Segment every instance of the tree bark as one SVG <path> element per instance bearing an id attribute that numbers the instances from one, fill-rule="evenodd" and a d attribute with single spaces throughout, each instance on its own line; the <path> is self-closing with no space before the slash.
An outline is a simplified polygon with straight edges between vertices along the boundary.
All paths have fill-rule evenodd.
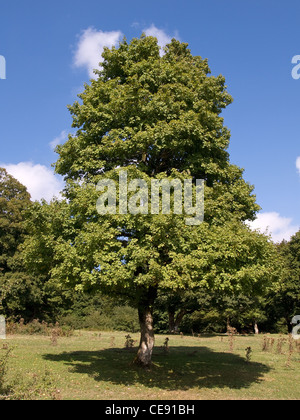
<path id="1" fill-rule="evenodd" d="M 188 312 L 184 309 L 183 309 L 177 314 L 175 322 L 175 332 L 178 332 L 180 324 L 183 318 L 187 313 Z"/>
<path id="2" fill-rule="evenodd" d="M 141 336 L 140 343 L 137 355 L 134 362 L 138 365 L 145 368 L 150 367 L 152 362 L 152 354 L 155 342 L 154 334 L 153 319 L 153 304 L 156 297 L 156 290 L 152 289 L 154 290 L 149 290 L 147 294 L 142 298 L 138 307 L 139 320 L 140 324 L 141 332 Z"/>
<path id="3" fill-rule="evenodd" d="M 182 309 L 180 310 L 175 319 L 175 311 L 169 309 L 168 313 L 169 317 L 169 332 L 173 334 L 178 333 L 179 327 L 182 320 L 185 314 L 186 315 L 188 313 L 186 309 Z"/>
<path id="4" fill-rule="evenodd" d="M 169 333 L 173 333 L 172 334 L 175 332 L 175 311 L 170 311 L 169 309 L 168 313 L 169 319 Z"/>
<path id="5" fill-rule="evenodd" d="M 230 323 L 230 319 L 228 317 L 227 320 L 227 333 L 230 331 L 231 327 Z"/>
<path id="6" fill-rule="evenodd" d="M 139 309 L 139 319 L 141 330 L 141 337 L 140 344 L 136 358 L 135 363 L 143 367 L 150 367 L 152 359 L 152 354 L 155 342 L 153 326 L 153 318 L 152 309 L 148 307 Z"/>

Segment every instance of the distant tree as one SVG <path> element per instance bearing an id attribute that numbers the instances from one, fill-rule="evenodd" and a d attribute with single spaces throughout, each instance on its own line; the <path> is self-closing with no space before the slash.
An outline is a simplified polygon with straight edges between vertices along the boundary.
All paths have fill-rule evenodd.
<path id="1" fill-rule="evenodd" d="M 25 214 L 31 205 L 30 194 L 27 192 L 26 187 L 9 174 L 4 168 L 0 168 L 0 311 L 9 317 L 14 317 L 21 313 L 25 313 L 31 310 L 35 303 L 40 300 L 38 289 L 34 283 L 33 279 L 26 272 L 20 252 L 19 248 L 26 236 L 25 219 Z"/>
<path id="2" fill-rule="evenodd" d="M 289 251 L 291 255 L 298 264 L 298 269 L 300 266 L 300 229 L 298 232 L 293 235 L 288 243 L 288 245 Z"/>
<path id="3" fill-rule="evenodd" d="M 0 168 L 0 269 L 1 275 L 11 271 L 12 261 L 18 248 L 18 247 L 23 240 L 25 231 L 24 224 L 24 213 L 31 203 L 29 194 L 24 186 L 9 174 L 7 172 L 4 168 Z"/>
<path id="4" fill-rule="evenodd" d="M 256 295 L 248 295 L 241 293 L 230 296 L 225 296 L 222 302 L 219 303 L 219 309 L 227 321 L 227 327 L 234 327 L 238 331 L 242 331 L 251 332 L 257 334 L 260 332 L 259 327 L 260 324 L 266 322 L 265 303 L 265 298 L 266 294 Z"/>
<path id="5" fill-rule="evenodd" d="M 277 245 L 277 263 L 274 268 L 277 266 L 276 275 L 277 280 L 274 284 L 272 289 L 269 294 L 268 303 L 267 308 L 271 318 L 278 321 L 282 318 L 284 319 L 288 331 L 291 332 L 292 328 L 291 321 L 294 316 L 300 314 L 300 231 L 291 237 L 290 241 L 283 241 Z"/>
<path id="6" fill-rule="evenodd" d="M 155 314 L 157 319 L 160 319 L 163 314 L 167 315 L 166 316 L 166 325 L 165 329 L 172 334 L 180 332 L 180 326 L 184 317 L 190 314 L 199 309 L 198 297 L 199 291 L 197 295 L 194 290 L 178 292 L 174 293 L 168 291 L 161 290 L 158 295 L 156 303 L 156 310 Z M 207 293 L 207 290 L 204 291 Z"/>
<path id="7" fill-rule="evenodd" d="M 65 285 L 57 282 L 52 278 L 52 270 L 60 261 L 59 255 L 57 250 L 62 242 L 68 241 L 72 243 L 74 235 L 74 219 L 71 218 L 68 204 L 63 200 L 53 199 L 49 204 L 44 200 L 32 204 L 26 215 L 26 229 L 28 233 L 21 247 L 21 253 L 26 269 L 39 285 L 41 301 L 39 305 L 36 305 L 35 314 L 41 318 L 52 322 L 57 320 L 65 310 L 70 309 L 78 297 L 76 293 Z"/>

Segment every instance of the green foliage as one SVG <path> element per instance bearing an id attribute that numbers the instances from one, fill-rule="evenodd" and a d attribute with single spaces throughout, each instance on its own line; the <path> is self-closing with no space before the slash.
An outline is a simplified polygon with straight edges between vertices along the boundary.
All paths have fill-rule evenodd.
<path id="1" fill-rule="evenodd" d="M 211 308 L 207 310 L 204 310 L 201 309 L 194 312 L 190 315 L 185 317 L 181 325 L 180 330 L 190 335 L 192 330 L 196 333 L 226 333 L 226 319 L 220 311 L 216 308 Z"/>
<path id="2" fill-rule="evenodd" d="M 219 114 L 232 100 L 226 90 L 223 76 L 208 77 L 210 72 L 207 62 L 199 57 L 193 57 L 186 45 L 174 40 L 166 47 L 166 55 L 160 57 L 156 38 L 143 36 L 139 39 L 134 39 L 129 45 L 125 40 L 118 48 L 106 49 L 103 54 L 104 62 L 102 71 L 98 73 L 99 78 L 84 86 L 86 91 L 79 96 L 83 103 L 76 102 L 69 108 L 73 118 L 73 126 L 78 128 L 78 133 L 57 149 L 60 155 L 56 167 L 57 171 L 71 179 L 85 178 L 92 181 L 102 167 L 106 172 L 118 166 L 127 166 L 133 162 L 137 162 L 137 168 L 151 176 L 164 172 L 170 173 L 172 167 L 179 171 L 190 170 L 195 177 L 206 173 L 212 180 L 218 176 L 226 175 L 221 166 L 228 161 L 227 147 L 229 142 L 229 132 L 223 125 L 223 121 Z"/>
<path id="3" fill-rule="evenodd" d="M 19 245 L 23 240 L 25 231 L 24 226 L 24 212 L 30 205 L 30 196 L 25 187 L 14 178 L 7 173 L 5 169 L 0 168 L 0 272 L 3 276 L 7 272 L 11 271 L 11 266 L 14 265 L 14 257 Z"/>
<path id="4" fill-rule="evenodd" d="M 227 151 L 230 135 L 220 116 L 221 111 L 232 101 L 226 90 L 224 78 L 211 76 L 207 61 L 192 55 L 186 45 L 172 39 L 161 58 L 156 38 L 143 36 L 128 43 L 124 41 L 119 48 L 105 49 L 103 68 L 79 96 L 82 102 L 69 107 L 77 133 L 57 149 L 59 156 L 55 170 L 67 179 L 66 194 L 69 200 L 75 232 L 72 240 L 59 241 L 56 250 L 56 264 L 52 271 L 53 278 L 78 288 L 98 288 L 107 292 L 125 293 L 136 304 L 152 289 L 167 289 L 175 291 L 186 288 L 205 287 L 226 288 L 243 288 L 255 283 L 258 287 L 263 272 L 258 261 L 243 269 L 243 262 L 248 252 L 262 247 L 263 240 L 249 235 L 248 244 L 238 243 L 236 232 L 240 221 L 253 218 L 257 208 L 253 188 L 242 179 L 243 171 L 230 163 Z M 106 177 L 117 179 L 119 168 L 127 169 L 129 179 L 142 178 L 149 184 L 154 177 L 204 179 L 206 183 L 206 222 L 198 227 L 186 226 L 184 215 L 98 215 L 95 206 L 97 200 L 96 183 Z M 225 264 L 231 266 L 231 270 L 225 270 Z M 224 250 L 227 258 L 220 258 Z"/>
<path id="5" fill-rule="evenodd" d="M 136 309 L 124 304 L 116 299 L 112 299 L 98 294 L 95 296 L 84 295 L 81 299 L 79 297 L 70 309 L 60 316 L 60 323 L 71 327 L 75 329 L 86 329 L 106 331 L 122 331 L 135 332 L 139 330 L 139 323 Z"/>
<path id="6" fill-rule="evenodd" d="M 7 316 L 13 316 L 18 313 L 30 311 L 30 308 L 39 302 L 40 298 L 38 290 L 38 286 L 26 272 L 20 252 L 19 247 L 23 242 L 26 234 L 25 221 L 25 214 L 31 205 L 30 196 L 25 187 L 14 178 L 7 173 L 5 169 L 0 168 L 0 311 Z"/>
<path id="7" fill-rule="evenodd" d="M 251 230 L 241 223 L 228 223 L 221 226 L 211 226 L 206 232 L 203 239 L 198 239 L 198 249 L 190 251 L 189 255 L 197 268 L 194 276 L 199 279 L 198 283 L 200 287 L 174 294 L 163 291 L 159 294 L 158 301 L 159 308 L 169 314 L 169 319 L 173 317 L 173 325 L 178 328 L 181 321 L 181 330 L 185 332 L 206 330 L 213 331 L 226 331 L 226 323 L 229 318 L 231 323 L 240 330 L 244 328 L 253 329 L 254 322 L 264 322 L 265 318 L 263 297 L 270 290 L 270 286 L 275 279 L 274 268 L 274 263 L 276 259 L 276 254 L 274 246 L 267 237 Z M 166 331 L 166 325 L 161 324 L 162 331 Z M 195 315 L 190 315 L 195 311 Z"/>
<path id="8" fill-rule="evenodd" d="M 275 267 L 276 279 L 268 296 L 267 305 L 267 312 L 269 317 L 276 326 L 276 330 L 280 329 L 282 331 L 283 320 L 285 324 L 284 332 L 286 332 L 286 328 L 290 333 L 292 328 L 291 321 L 294 316 L 300 313 L 300 231 L 293 235 L 289 242 L 283 241 L 281 244 L 277 245 L 277 263 Z"/>
<path id="9" fill-rule="evenodd" d="M 244 222 L 255 217 L 258 208 L 252 186 L 243 179 L 243 170 L 230 163 L 228 151 L 230 132 L 225 126 L 221 113 L 232 100 L 226 89 L 224 76 L 211 76 L 207 60 L 192 55 L 187 45 L 174 40 L 166 47 L 164 56 L 160 56 L 157 39 L 143 35 L 140 39 L 122 42 L 118 48 L 105 49 L 103 66 L 75 103 L 69 107 L 77 133 L 69 136 L 67 143 L 57 147 L 58 157 L 55 171 L 66 178 L 65 200 L 31 204 L 27 214 L 26 228 L 28 233 L 22 246 L 21 258 L 26 264 L 28 277 L 22 279 L 20 288 L 16 278 L 9 280 L 7 311 L 25 313 L 27 318 L 36 310 L 40 319 L 51 320 L 63 319 L 66 324 L 82 328 L 118 329 L 135 332 L 139 325 L 134 307 L 139 309 L 149 307 L 151 313 L 157 296 L 159 305 L 156 314 L 160 328 L 164 328 L 167 313 L 172 311 L 177 320 L 196 310 L 210 324 L 217 318 L 220 325 L 224 322 L 217 313 L 218 304 L 242 326 L 261 315 L 257 296 L 264 294 L 273 277 L 274 247 L 268 238 L 250 230 Z M 187 226 L 185 219 L 187 214 L 116 214 L 98 215 L 95 205 L 99 196 L 95 186 L 99 181 L 108 178 L 118 181 L 119 171 L 127 169 L 128 180 L 143 179 L 149 187 L 153 179 L 192 179 L 194 195 L 196 178 L 205 180 L 205 222 L 198 226 Z M 113 297 L 113 303 L 104 300 L 103 293 Z M 241 302 L 247 309 L 247 314 L 240 312 Z M 23 301 L 18 296 L 27 297 Z"/>
<path id="10" fill-rule="evenodd" d="M 185 290 L 238 295 L 263 293 L 273 275 L 268 259 L 274 250 L 266 237 L 250 231 L 243 222 L 253 219 L 259 208 L 252 187 L 243 178 L 243 170 L 230 163 L 228 151 L 230 134 L 220 114 L 232 100 L 226 89 L 224 76 L 211 76 L 207 61 L 192 55 L 187 45 L 173 39 L 166 47 L 164 56 L 160 55 L 156 38 L 143 36 L 139 39 L 134 39 L 129 43 L 123 41 L 118 48 L 105 49 L 103 66 L 96 79 L 87 84 L 79 100 L 69 107 L 77 132 L 69 137 L 66 143 L 57 147 L 56 172 L 66 177 L 65 193 L 69 203 L 69 220 L 58 233 L 50 229 L 50 240 L 45 242 L 51 249 L 50 279 L 63 288 L 68 285 L 78 291 L 88 292 L 99 290 L 103 293 L 121 295 L 133 306 L 138 308 L 140 321 L 151 318 L 157 294 L 181 294 Z M 205 222 L 198 226 L 188 226 L 185 220 L 186 214 L 138 214 L 134 216 L 126 213 L 99 215 L 96 210 L 97 194 L 96 183 L 107 178 L 117 181 L 121 170 L 127 170 L 128 180 L 141 179 L 149 186 L 153 179 L 192 179 L 194 195 L 197 178 L 205 180 Z M 94 324 L 104 324 L 103 315 L 90 314 Z M 35 248 L 39 247 L 39 236 Z M 121 194 L 117 191 L 118 201 Z"/>
<path id="11" fill-rule="evenodd" d="M 31 275 L 38 290 L 37 296 L 41 300 L 35 304 L 34 311 L 28 314 L 20 312 L 22 317 L 27 321 L 37 318 L 50 322 L 56 322 L 63 311 L 70 307 L 76 299 L 76 293 L 66 286 L 56 282 L 51 275 L 52 270 L 57 263 L 57 251 L 62 240 L 72 240 L 71 234 L 73 221 L 70 216 L 68 204 L 64 201 L 53 200 L 49 205 L 46 201 L 32 203 L 26 214 L 26 228 L 28 233 L 21 247 L 21 253 L 27 272 Z"/>
<path id="12" fill-rule="evenodd" d="M 233 100 L 226 90 L 224 76 L 211 76 L 207 60 L 192 55 L 187 45 L 173 39 L 161 56 L 156 38 L 143 36 L 128 43 L 124 40 L 118 48 L 104 49 L 102 69 L 96 71 L 98 78 L 87 84 L 78 101 L 69 107 L 77 132 L 64 144 L 57 147 L 56 171 L 66 178 L 65 200 L 31 203 L 27 189 L 0 167 L 0 310 L 11 320 L 23 319 L 33 332 L 43 332 L 43 323 L 29 322 L 38 318 L 43 322 L 54 323 L 58 320 L 71 327 L 136 332 L 139 326 L 136 308 L 154 307 L 156 331 L 168 331 L 180 327 L 182 331 L 225 331 L 228 322 L 239 330 L 249 330 L 255 321 L 268 329 L 282 329 L 300 309 L 300 231 L 288 243 L 284 242 L 275 248 L 268 237 L 249 230 L 244 221 L 253 219 L 259 208 L 252 187 L 243 178 L 243 170 L 230 162 L 228 151 L 230 134 L 220 114 Z M 109 178 L 118 182 L 120 170 L 127 170 L 128 180 L 143 179 L 150 189 L 152 179 L 164 180 L 205 179 L 205 221 L 199 226 L 186 226 L 186 214 L 115 214 L 99 215 L 95 209 L 99 195 L 95 185 L 101 180 Z M 117 205 L 121 198 L 117 190 Z"/>

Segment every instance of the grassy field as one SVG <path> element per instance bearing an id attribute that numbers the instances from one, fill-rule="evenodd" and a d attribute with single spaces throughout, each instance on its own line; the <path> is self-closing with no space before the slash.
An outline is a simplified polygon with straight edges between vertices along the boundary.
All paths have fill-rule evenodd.
<path id="1" fill-rule="evenodd" d="M 300 353 L 295 341 L 291 338 L 292 352 L 289 347 L 288 336 L 269 335 L 270 348 L 263 352 L 264 336 L 235 336 L 232 342 L 228 336 L 209 336 L 191 337 L 169 336 L 169 352 L 165 351 L 163 346 L 166 336 L 156 336 L 156 345 L 153 357 L 153 366 L 151 370 L 142 370 L 131 365 L 137 348 L 129 349 L 124 348 L 126 333 L 116 332 L 76 332 L 73 336 L 59 338 L 56 342 L 45 336 L 8 336 L 7 340 L 0 342 L 0 358 L 9 346 L 13 348 L 9 360 L 7 377 L 11 381 L 22 382 L 24 387 L 30 388 L 31 384 L 45 383 L 45 392 L 42 385 L 37 398 L 46 399 L 54 396 L 59 399 L 86 400 L 121 400 L 148 399 L 152 400 L 215 399 L 298 399 L 300 379 Z M 245 348 L 252 347 L 251 359 L 247 362 Z M 132 334 L 133 339 L 138 340 L 138 334 Z"/>

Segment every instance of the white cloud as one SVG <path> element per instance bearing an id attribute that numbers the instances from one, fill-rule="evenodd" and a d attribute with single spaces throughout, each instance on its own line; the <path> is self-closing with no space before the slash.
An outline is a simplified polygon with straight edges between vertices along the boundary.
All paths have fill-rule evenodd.
<path id="1" fill-rule="evenodd" d="M 151 36 L 156 37 L 158 41 L 158 45 L 161 47 L 163 47 L 167 44 L 171 42 L 172 37 L 167 34 L 164 30 L 160 29 L 158 29 L 153 23 L 151 26 L 143 30 L 147 36 Z M 161 55 L 163 55 L 163 50 L 161 50 Z"/>
<path id="2" fill-rule="evenodd" d="M 52 140 L 49 144 L 52 150 L 54 150 L 55 149 L 57 145 L 64 143 L 68 138 L 68 132 L 65 130 L 63 130 L 60 134 L 59 136 Z"/>
<path id="3" fill-rule="evenodd" d="M 99 31 L 92 27 L 90 27 L 81 32 L 74 56 L 73 63 L 75 67 L 82 67 L 86 69 L 91 78 L 95 78 L 94 69 L 98 69 L 99 65 L 102 61 L 102 54 L 104 47 L 109 47 L 116 46 L 123 37 L 123 34 L 120 30 L 116 31 Z M 164 47 L 166 44 L 171 42 L 172 37 L 167 34 L 164 30 L 158 28 L 153 24 L 142 31 L 148 36 L 153 36 L 157 38 L 159 46 Z M 139 25 L 136 21 L 133 25 L 136 27 Z M 163 49 L 160 54 L 163 55 Z M 177 39 L 178 35 L 174 35 Z"/>
<path id="4" fill-rule="evenodd" d="M 122 31 L 112 31 L 108 32 L 98 31 L 91 27 L 82 32 L 77 47 L 74 57 L 74 63 L 75 67 L 84 67 L 88 71 L 90 78 L 95 78 L 93 70 L 99 68 L 99 64 L 102 60 L 101 54 L 102 54 L 104 47 L 109 47 L 116 46 L 123 36 Z"/>
<path id="5" fill-rule="evenodd" d="M 296 161 L 296 167 L 300 175 L 300 156 L 299 156 Z"/>
<path id="6" fill-rule="evenodd" d="M 15 178 L 21 183 L 26 186 L 28 191 L 30 194 L 33 201 L 42 199 L 43 198 L 49 202 L 54 196 L 59 197 L 64 185 L 62 179 L 53 173 L 53 171 L 45 166 L 38 164 L 34 164 L 30 162 L 21 162 L 17 164 L 0 164 L 0 167 L 4 167 L 10 175 L 11 175 Z"/>
<path id="7" fill-rule="evenodd" d="M 292 223 L 292 219 L 290 218 L 280 216 L 280 214 L 276 212 L 266 212 L 264 213 L 259 213 L 256 220 L 252 222 L 248 222 L 249 226 L 254 230 L 258 229 L 260 232 L 270 234 L 274 242 L 280 242 L 284 239 L 287 240 L 299 230 L 299 226 L 293 225 Z"/>

